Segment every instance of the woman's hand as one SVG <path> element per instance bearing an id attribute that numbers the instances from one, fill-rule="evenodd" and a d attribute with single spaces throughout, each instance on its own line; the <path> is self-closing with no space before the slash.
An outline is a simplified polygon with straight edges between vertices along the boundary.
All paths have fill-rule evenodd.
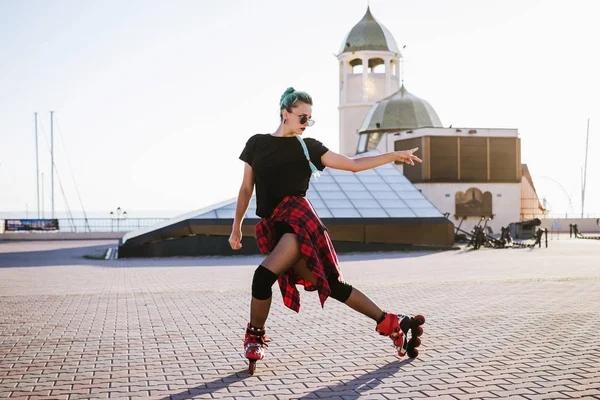
<path id="1" fill-rule="evenodd" d="M 418 146 L 417 148 L 409 149 L 411 150 L 397 151 L 393 152 L 393 153 L 395 157 L 395 161 L 397 161 L 405 163 L 412 165 L 414 165 L 414 161 L 416 161 L 422 164 L 422 160 L 413 154 L 414 152 L 418 150 Z"/>
<path id="2" fill-rule="evenodd" d="M 234 228 L 229 238 L 229 243 L 232 249 L 234 250 L 238 250 L 242 248 L 241 240 L 242 238 L 242 234 L 241 229 L 238 229 Z"/>

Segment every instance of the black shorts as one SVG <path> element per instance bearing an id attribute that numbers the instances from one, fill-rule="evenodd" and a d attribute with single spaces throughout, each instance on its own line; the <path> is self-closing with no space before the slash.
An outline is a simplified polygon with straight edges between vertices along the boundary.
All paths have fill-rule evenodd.
<path id="1" fill-rule="evenodd" d="M 287 233 L 296 233 L 293 229 L 288 223 L 280 221 L 274 221 L 274 225 L 275 233 L 276 243 L 278 243 L 282 236 Z"/>

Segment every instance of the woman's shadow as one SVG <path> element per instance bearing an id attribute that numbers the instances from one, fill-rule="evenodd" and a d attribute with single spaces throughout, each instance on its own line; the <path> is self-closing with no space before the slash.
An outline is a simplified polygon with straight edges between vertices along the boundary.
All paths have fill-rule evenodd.
<path id="1" fill-rule="evenodd" d="M 373 371 L 368 372 L 347 382 L 342 382 L 338 384 L 321 388 L 307 394 L 298 398 L 305 399 L 327 398 L 331 396 L 338 397 L 342 397 L 346 400 L 351 400 L 358 399 L 362 393 L 375 388 L 381 384 L 382 380 L 396 374 L 403 366 L 411 363 L 414 359 L 407 359 L 402 361 L 397 360 L 379 368 Z M 197 396 L 209 395 L 214 392 L 228 387 L 230 384 L 244 380 L 250 377 L 246 369 L 245 371 L 235 372 L 225 377 L 217 379 L 211 382 L 204 383 L 194 388 L 189 389 L 179 393 L 170 395 L 160 400 L 179 400 L 195 398 Z"/>
<path id="2" fill-rule="evenodd" d="M 242 381 L 250 377 L 250 376 L 246 367 L 246 370 L 235 372 L 225 377 L 219 378 L 211 382 L 203 383 L 195 388 L 191 388 L 176 394 L 171 394 L 159 400 L 178 400 L 198 398 L 205 398 L 212 393 L 222 389 L 227 388 L 230 384 Z"/>
<path id="3" fill-rule="evenodd" d="M 357 399 L 365 392 L 373 389 L 380 385 L 384 379 L 394 375 L 404 366 L 413 362 L 413 359 L 410 358 L 402 361 L 396 360 L 373 371 L 368 372 L 349 381 L 330 386 L 324 387 L 316 390 L 299 398 L 302 399 L 312 399 L 334 397 L 346 400 L 352 400 Z"/>

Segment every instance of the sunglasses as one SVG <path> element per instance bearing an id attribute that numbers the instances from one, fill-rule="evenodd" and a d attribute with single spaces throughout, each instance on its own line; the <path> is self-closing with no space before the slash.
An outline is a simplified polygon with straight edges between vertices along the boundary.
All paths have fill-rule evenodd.
<path id="1" fill-rule="evenodd" d="M 308 126 L 311 127 L 314 125 L 315 122 L 311 117 L 310 120 L 306 114 L 299 115 L 292 112 L 291 113 L 300 117 L 300 118 L 299 122 L 303 125 L 308 122 Z"/>

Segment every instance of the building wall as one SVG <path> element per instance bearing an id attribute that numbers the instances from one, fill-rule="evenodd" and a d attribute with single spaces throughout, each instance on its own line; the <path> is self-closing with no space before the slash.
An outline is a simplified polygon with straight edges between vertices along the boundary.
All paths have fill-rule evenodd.
<path id="1" fill-rule="evenodd" d="M 370 73 L 367 78 L 366 85 L 366 92 L 367 100 L 371 102 L 375 102 L 380 100 L 385 97 L 386 89 L 386 75 L 379 73 Z"/>
<path id="2" fill-rule="evenodd" d="M 350 74 L 347 76 L 346 83 L 348 92 L 347 97 L 347 104 L 353 104 L 362 103 L 363 99 L 371 103 L 378 101 L 385 97 L 386 89 L 386 74 L 369 73 L 366 79 L 364 87 L 363 86 L 363 78 L 362 74 Z M 365 93 L 363 98 L 363 89 Z"/>
<path id="3" fill-rule="evenodd" d="M 516 181 L 520 182 L 522 177 L 520 142 L 520 138 L 488 138 L 489 143 L 488 160 L 488 180 L 493 181 L 506 181 L 504 182 Z"/>
<path id="4" fill-rule="evenodd" d="M 423 194 L 426 198 L 430 201 L 443 213 L 449 213 L 449 219 L 457 228 L 460 223 L 460 219 L 455 218 L 456 202 L 456 191 L 466 192 L 470 187 L 475 187 L 484 192 L 489 191 L 492 196 L 492 211 L 494 215 L 493 220 L 487 223 L 492 229 L 493 233 L 500 233 L 501 227 L 507 227 L 509 223 L 520 221 L 521 192 L 520 183 L 463 183 L 456 182 L 452 183 L 416 183 L 415 185 Z M 469 217 L 461 224 L 461 229 L 470 232 L 480 219 L 477 217 Z"/>
<path id="5" fill-rule="evenodd" d="M 370 103 L 363 105 L 345 106 L 339 108 L 340 126 L 340 153 L 349 156 L 355 156 L 359 137 L 358 130 L 361 126 L 364 119 L 374 103 Z"/>
<path id="6" fill-rule="evenodd" d="M 356 104 L 362 102 L 363 90 L 363 79 L 362 74 L 351 74 L 346 77 L 347 97 L 347 104 Z"/>
<path id="7" fill-rule="evenodd" d="M 531 184 L 529 180 L 523 175 L 521 186 L 521 215 L 520 217 L 522 221 L 531 220 L 531 219 L 540 218 L 540 219 L 545 218 L 546 213 L 544 211 L 541 207 L 539 199 L 537 194 L 534 188 Z"/>
<path id="8" fill-rule="evenodd" d="M 472 137 L 468 138 L 461 138 L 458 142 L 453 150 L 460 156 L 460 160 L 457 164 L 453 165 L 448 158 L 445 163 L 439 162 L 435 164 L 441 164 L 443 169 L 450 169 L 453 167 L 459 175 L 459 180 L 470 182 L 483 182 L 488 180 L 488 142 L 489 138 L 483 137 Z M 431 158 L 442 158 L 442 151 L 434 151 L 434 142 L 441 140 L 448 140 L 449 138 L 436 137 L 438 138 L 431 138 Z M 432 171 L 431 177 L 438 176 L 444 172 L 441 171 L 436 174 Z M 460 170 L 457 169 L 460 164 Z M 432 161 L 432 169 L 434 164 Z"/>
<path id="9" fill-rule="evenodd" d="M 406 175 L 412 183 L 421 182 L 452 182 L 497 183 L 504 182 L 517 183 L 521 181 L 522 172 L 520 158 L 520 139 L 515 137 L 463 137 L 441 136 L 424 136 L 399 140 L 394 143 L 395 150 L 407 149 L 414 147 L 420 142 L 419 150 L 415 154 L 423 160 L 420 175 L 413 171 Z"/>

